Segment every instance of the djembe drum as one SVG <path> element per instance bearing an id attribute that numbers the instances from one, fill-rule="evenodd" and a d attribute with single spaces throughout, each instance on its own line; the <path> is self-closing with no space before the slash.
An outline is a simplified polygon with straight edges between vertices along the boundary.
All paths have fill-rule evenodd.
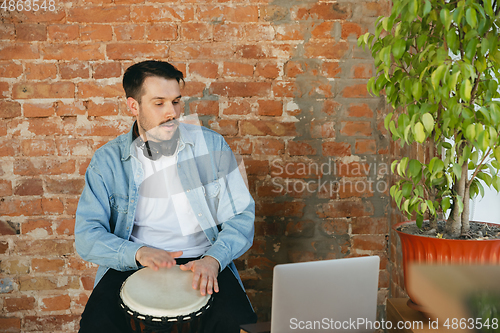
<path id="1" fill-rule="evenodd" d="M 185 332 L 194 333 L 200 331 L 203 324 L 204 315 L 211 304 L 212 295 L 201 296 L 200 291 L 192 288 L 193 273 L 189 271 L 183 271 L 177 266 L 170 268 L 160 268 L 158 272 L 146 267 L 136 272 L 126 279 L 122 286 L 120 293 L 121 306 L 125 312 L 132 331 L 140 333 L 178 333 Z"/>

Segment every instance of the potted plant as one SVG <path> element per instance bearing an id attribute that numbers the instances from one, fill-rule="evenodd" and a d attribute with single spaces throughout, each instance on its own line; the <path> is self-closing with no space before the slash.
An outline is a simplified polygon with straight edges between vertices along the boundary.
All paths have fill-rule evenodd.
<path id="1" fill-rule="evenodd" d="M 500 70 L 500 0 L 394 0 L 390 16 L 378 18 L 375 25 L 375 33 L 366 33 L 358 38 L 358 46 L 369 47 L 375 62 L 376 75 L 368 81 L 367 89 L 376 95 L 384 94 L 393 111 L 386 116 L 385 125 L 394 140 L 402 147 L 406 145 L 421 145 L 429 150 L 430 158 L 426 161 L 404 157 L 391 163 L 392 172 L 399 177 L 389 191 L 400 211 L 410 218 L 416 219 L 416 225 L 421 228 L 424 220 L 429 220 L 426 229 L 432 237 L 421 237 L 414 243 L 407 244 L 403 234 L 399 232 L 403 249 L 412 253 L 403 253 L 403 269 L 412 261 L 427 260 L 433 262 L 471 262 L 472 252 L 481 252 L 479 262 L 500 262 L 499 241 L 481 240 L 482 244 L 488 246 L 494 253 L 486 256 L 484 249 L 477 250 L 475 245 L 457 251 L 462 257 L 451 257 L 449 245 L 441 242 L 448 238 L 456 245 L 470 244 L 466 238 L 471 238 L 471 224 L 469 220 L 469 199 L 482 194 L 486 185 L 500 191 L 500 95 L 499 90 Z M 424 244 L 434 239 L 439 241 L 432 249 L 417 253 Z M 438 223 L 440 217 L 446 217 L 445 226 L 441 232 Z M 447 252 L 440 256 L 438 248 L 444 248 Z"/>

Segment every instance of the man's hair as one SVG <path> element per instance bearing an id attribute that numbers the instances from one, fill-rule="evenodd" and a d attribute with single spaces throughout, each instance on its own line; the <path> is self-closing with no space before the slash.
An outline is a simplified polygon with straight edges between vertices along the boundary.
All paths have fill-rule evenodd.
<path id="1" fill-rule="evenodd" d="M 147 77 L 152 77 L 154 76 L 163 78 L 168 80 L 171 79 L 175 79 L 179 84 L 181 80 L 184 84 L 184 78 L 183 73 L 175 68 L 174 66 L 167 62 L 161 61 L 150 60 L 134 64 L 125 71 L 122 82 L 127 98 L 131 97 L 140 103 L 143 92 L 142 88 L 144 81 Z"/>

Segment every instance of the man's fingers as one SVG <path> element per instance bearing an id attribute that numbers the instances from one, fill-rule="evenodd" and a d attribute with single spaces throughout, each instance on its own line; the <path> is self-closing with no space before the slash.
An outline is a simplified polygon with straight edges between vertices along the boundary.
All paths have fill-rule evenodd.
<path id="1" fill-rule="evenodd" d="M 192 261 L 190 262 L 189 262 L 185 264 L 179 266 L 181 270 L 185 271 L 192 270 L 193 268 L 193 261 Z"/>

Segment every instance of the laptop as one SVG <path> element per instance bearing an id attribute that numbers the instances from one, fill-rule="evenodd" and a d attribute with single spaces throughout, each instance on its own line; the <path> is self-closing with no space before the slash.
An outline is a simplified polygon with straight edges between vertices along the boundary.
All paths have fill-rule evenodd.
<path id="1" fill-rule="evenodd" d="M 376 323 L 378 282 L 380 260 L 379 256 L 360 257 L 277 265 L 274 269 L 270 333 L 309 332 L 324 332 L 329 330 L 340 332 L 375 332 L 380 323 Z M 242 326 L 247 332 L 269 332 L 269 322 Z"/>

